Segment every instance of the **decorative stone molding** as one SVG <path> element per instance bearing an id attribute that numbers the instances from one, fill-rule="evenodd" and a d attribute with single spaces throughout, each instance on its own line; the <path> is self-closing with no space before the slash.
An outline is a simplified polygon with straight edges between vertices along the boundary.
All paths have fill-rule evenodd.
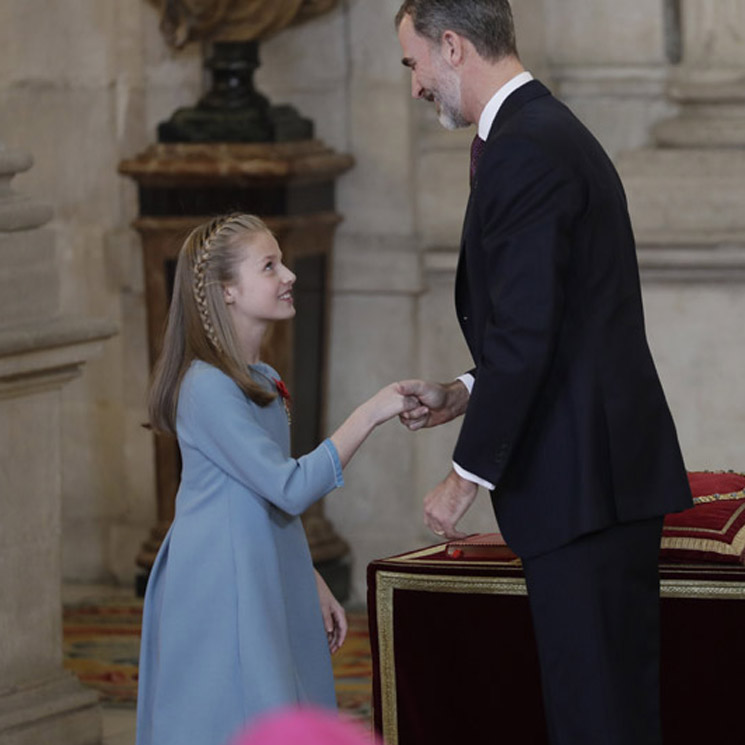
<path id="1" fill-rule="evenodd" d="M 7 149 L 0 141 L 0 231 L 10 232 L 20 230 L 26 230 L 41 226 L 50 220 L 52 216 L 52 210 L 50 206 L 35 201 L 27 197 L 18 194 L 12 190 L 10 183 L 16 174 L 30 169 L 34 161 L 30 154 L 15 150 Z"/>
<path id="2" fill-rule="evenodd" d="M 98 355 L 102 350 L 102 342 L 118 333 L 116 323 L 105 320 L 71 319 L 58 319 L 42 327 L 28 326 L 6 329 L 0 328 L 0 399 L 13 396 L 21 396 L 58 387 L 80 375 L 82 365 L 90 358 Z"/>
<path id="3" fill-rule="evenodd" d="M 56 675 L 30 685 L 19 686 L 10 691 L 0 691 L 0 742 L 4 745 L 29 745 L 40 742 L 55 743 L 84 743 L 90 745 L 101 742 L 102 727 L 97 693 L 90 689 L 84 689 L 72 673 L 64 671 Z"/>
<path id="4" fill-rule="evenodd" d="M 667 75 L 665 69 L 659 66 L 557 66 L 552 67 L 552 77 L 562 97 L 590 97 L 652 99 L 658 101 L 664 97 L 667 83 Z"/>
<path id="5" fill-rule="evenodd" d="M 677 104 L 667 96 L 667 69 L 663 63 L 610 65 L 589 63 L 581 65 L 559 65 L 552 67 L 553 87 L 557 96 L 566 103 L 592 132 L 599 138 L 610 157 L 616 159 L 620 153 L 646 145 L 649 141 L 651 128 L 660 120 L 672 116 L 677 110 Z"/>
<path id="6" fill-rule="evenodd" d="M 676 245 L 672 238 L 667 239 L 663 247 L 639 245 L 638 257 L 641 276 L 644 282 L 660 282 L 705 284 L 714 283 L 745 283 L 745 234 L 740 245 L 728 245 L 724 244 L 716 246 L 696 244 L 692 245 Z"/>
<path id="7" fill-rule="evenodd" d="M 665 148 L 656 147 L 638 150 L 624 155 L 617 162 L 628 194 L 629 204 L 638 242 L 642 244 L 665 245 L 663 239 L 669 238 L 675 243 L 682 240 L 687 244 L 716 245 L 726 242 L 733 242 L 745 233 L 745 149 L 737 150 L 713 148 Z"/>
<path id="8" fill-rule="evenodd" d="M 424 253 L 424 272 L 426 276 L 445 275 L 451 275 L 455 277 L 459 255 L 459 251 L 456 249 L 443 248 L 439 249 L 434 248 Z"/>

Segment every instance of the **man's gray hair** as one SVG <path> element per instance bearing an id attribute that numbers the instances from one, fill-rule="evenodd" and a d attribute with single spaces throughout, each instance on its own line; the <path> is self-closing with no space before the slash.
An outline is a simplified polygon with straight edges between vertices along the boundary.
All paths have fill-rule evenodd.
<path id="1" fill-rule="evenodd" d="M 483 58 L 496 61 L 507 56 L 517 56 L 517 51 L 513 16 L 508 0 L 405 0 L 397 14 L 395 20 L 397 29 L 406 14 L 411 17 L 415 31 L 420 35 L 439 44 L 445 31 L 451 30 L 469 40 Z"/>

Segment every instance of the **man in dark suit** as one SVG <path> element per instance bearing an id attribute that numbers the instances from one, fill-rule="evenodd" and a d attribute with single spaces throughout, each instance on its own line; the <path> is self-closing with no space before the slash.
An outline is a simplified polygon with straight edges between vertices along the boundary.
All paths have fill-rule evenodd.
<path id="1" fill-rule="evenodd" d="M 425 522 L 438 536 L 459 537 L 456 524 L 474 500 L 479 484 L 489 488 L 500 528 L 510 546 L 523 560 L 541 664 L 544 701 L 551 742 L 555 745 L 652 745 L 659 744 L 659 583 L 657 562 L 663 514 L 691 506 L 691 496 L 674 426 L 646 340 L 635 246 L 623 188 L 610 160 L 592 134 L 522 66 L 517 54 L 511 10 L 507 0 L 406 0 L 396 18 L 404 65 L 411 69 L 412 95 L 435 103 L 441 123 L 448 127 L 479 126 L 472 153 L 472 187 L 465 218 L 456 281 L 456 312 L 476 367 L 451 384 L 406 381 L 406 393 L 418 396 L 423 406 L 400 417 L 412 431 L 465 415 L 448 477 L 425 497 Z"/>

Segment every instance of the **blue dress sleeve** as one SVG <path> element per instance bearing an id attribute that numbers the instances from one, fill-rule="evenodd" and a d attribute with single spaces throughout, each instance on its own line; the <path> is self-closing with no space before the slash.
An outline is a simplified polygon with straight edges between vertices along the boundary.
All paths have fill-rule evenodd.
<path id="1" fill-rule="evenodd" d="M 288 456 L 266 426 L 273 414 L 249 400 L 232 379 L 214 367 L 203 364 L 196 368 L 192 367 L 183 380 L 179 396 L 177 427 L 179 439 L 200 451 L 222 471 L 277 507 L 290 515 L 299 515 L 316 501 L 335 488 L 343 485 L 342 468 L 336 447 L 328 438 L 311 452 L 297 459 Z"/>

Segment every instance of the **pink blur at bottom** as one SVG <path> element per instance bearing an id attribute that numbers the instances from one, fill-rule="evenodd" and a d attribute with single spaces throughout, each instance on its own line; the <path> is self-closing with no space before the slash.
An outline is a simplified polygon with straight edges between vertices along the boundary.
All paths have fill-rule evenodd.
<path id="1" fill-rule="evenodd" d="M 229 744 L 232 745 L 382 745 L 382 743 L 354 722 L 344 719 L 333 713 L 307 708 L 294 708 L 281 710 L 267 715 L 257 720 Z"/>

